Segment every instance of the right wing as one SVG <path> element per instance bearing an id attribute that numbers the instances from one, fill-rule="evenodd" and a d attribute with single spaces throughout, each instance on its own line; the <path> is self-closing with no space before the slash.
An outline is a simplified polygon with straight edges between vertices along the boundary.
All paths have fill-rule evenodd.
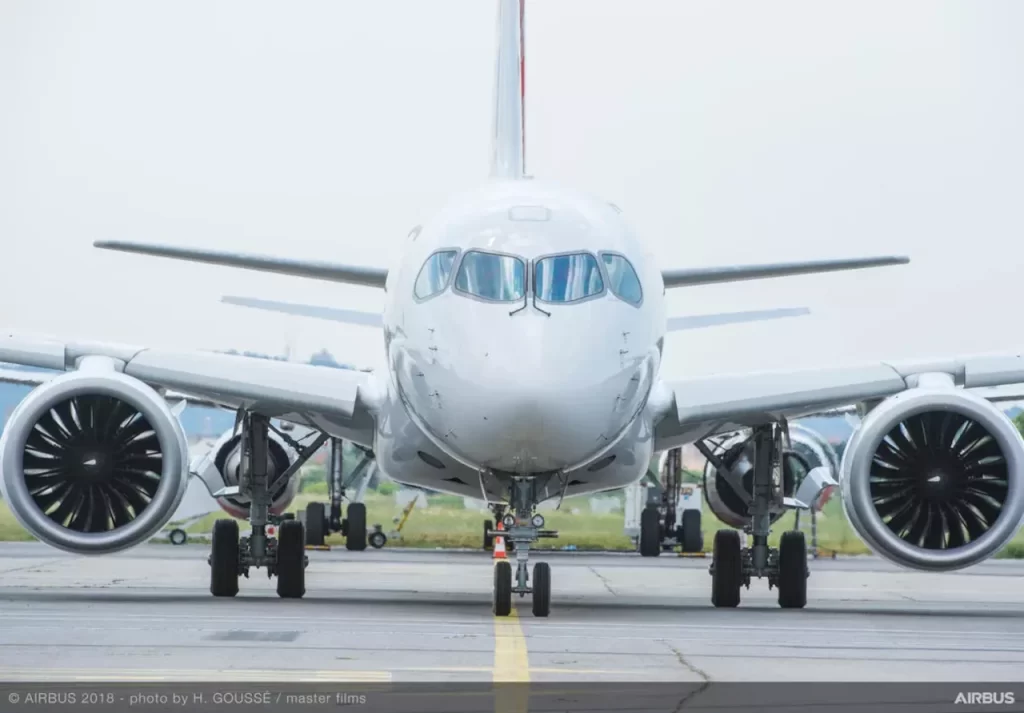
<path id="1" fill-rule="evenodd" d="M 93 246 L 103 249 L 183 260 L 295 276 L 380 288 L 385 289 L 388 271 L 380 268 L 357 266 L 328 262 L 299 260 L 259 255 L 202 249 L 119 241 L 96 241 Z"/>
<path id="2" fill-rule="evenodd" d="M 994 401 L 1009 400 L 998 395 L 1021 395 L 1020 384 L 1024 383 L 1024 357 L 1020 353 L 892 363 L 872 362 L 855 366 L 725 375 L 663 383 L 648 403 L 655 416 L 655 450 L 660 451 L 694 442 L 713 435 L 777 421 L 830 412 L 842 412 L 844 406 L 876 402 L 918 386 L 924 374 L 945 374 L 950 384 Z M 992 389 L 1008 385 L 1019 385 L 1012 392 Z"/>
<path id="3" fill-rule="evenodd" d="M 76 371 L 87 357 L 103 357 L 124 373 L 152 387 L 167 398 L 179 398 L 234 409 L 243 408 L 287 421 L 314 426 L 317 418 L 328 418 L 338 429 L 335 435 L 372 449 L 376 414 L 381 398 L 373 373 L 227 354 L 139 347 L 106 343 L 80 343 L 5 334 L 0 337 L 0 362 L 59 371 Z M 0 371 L 0 379 L 18 383 L 43 383 L 53 375 L 5 369 Z"/>
<path id="4" fill-rule="evenodd" d="M 722 283 L 839 271 L 904 264 L 909 263 L 909 258 L 900 256 L 882 256 L 876 257 L 750 265 L 665 270 L 662 274 L 665 288 L 669 288 Z"/>

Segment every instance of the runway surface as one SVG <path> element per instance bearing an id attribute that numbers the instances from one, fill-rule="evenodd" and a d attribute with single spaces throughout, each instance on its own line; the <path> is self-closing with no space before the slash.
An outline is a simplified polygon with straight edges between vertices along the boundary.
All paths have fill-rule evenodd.
<path id="1" fill-rule="evenodd" d="M 516 599 L 516 616 L 499 620 L 490 612 L 491 560 L 487 554 L 403 550 L 311 552 L 304 600 L 280 600 L 262 569 L 243 582 L 237 599 L 215 599 L 208 593 L 207 546 L 145 545 L 120 555 L 90 558 L 68 555 L 36 543 L 0 543 L 0 680 L 254 680 L 386 682 L 393 681 L 734 681 L 738 680 L 903 681 L 1024 681 L 1024 562 L 996 561 L 953 574 L 907 573 L 872 558 L 812 561 L 807 609 L 781 611 L 765 582 L 754 582 L 737 610 L 714 610 L 709 603 L 708 562 L 669 555 L 649 560 L 630 554 L 555 553 L 537 556 L 553 564 L 553 607 L 550 619 L 534 619 L 528 599 Z"/>

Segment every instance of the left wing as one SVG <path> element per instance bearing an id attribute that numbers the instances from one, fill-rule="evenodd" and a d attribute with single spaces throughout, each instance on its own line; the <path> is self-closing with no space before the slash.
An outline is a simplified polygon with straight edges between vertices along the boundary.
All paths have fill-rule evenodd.
<path id="1" fill-rule="evenodd" d="M 388 271 L 381 268 L 319 261 L 301 260 L 273 256 L 164 245 L 109 240 L 93 242 L 96 248 L 216 265 L 351 284 L 385 289 Z"/>
<path id="2" fill-rule="evenodd" d="M 359 445 L 372 448 L 376 410 L 379 404 L 378 391 L 373 373 L 218 353 L 141 347 L 104 343 L 82 343 L 8 334 L 0 335 L 0 362 L 57 371 L 83 370 L 99 359 L 104 369 L 114 369 L 151 387 L 167 399 L 179 399 L 234 409 L 244 408 L 271 417 L 306 425 L 318 417 L 327 417 L 338 427 L 336 435 Z M 26 384 L 39 384 L 53 379 L 60 374 L 0 369 L 0 380 Z"/>
<path id="3" fill-rule="evenodd" d="M 32 386 L 37 386 L 47 382 L 64 372 L 53 371 L 23 370 L 0 366 L 0 383 L 5 383 Z M 171 390 L 161 389 L 162 394 L 166 400 L 174 402 L 185 402 L 196 405 L 215 407 L 224 407 L 224 405 L 199 396 L 185 394 Z"/>
<path id="4" fill-rule="evenodd" d="M 1020 354 L 974 356 L 941 360 L 923 360 L 894 363 L 876 362 L 846 367 L 754 373 L 675 381 L 661 384 L 647 404 L 655 420 L 655 450 L 659 451 L 684 445 L 713 435 L 780 420 L 815 414 L 839 407 L 874 402 L 926 383 L 931 374 L 945 375 L 944 381 L 952 388 L 965 388 L 979 396 L 1005 401 L 992 387 L 1021 384 L 1024 380 L 1024 357 Z"/>

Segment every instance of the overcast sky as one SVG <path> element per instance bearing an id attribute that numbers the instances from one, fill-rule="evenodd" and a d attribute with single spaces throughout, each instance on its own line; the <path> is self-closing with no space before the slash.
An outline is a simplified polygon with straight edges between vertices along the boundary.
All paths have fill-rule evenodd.
<path id="1" fill-rule="evenodd" d="M 811 317 L 677 333 L 667 342 L 668 375 L 845 363 L 862 359 L 989 351 L 1024 346 L 1021 305 L 1024 222 L 1024 3 L 907 1 L 698 3 L 681 0 L 531 0 L 527 7 L 527 170 L 574 184 L 619 204 L 666 267 L 907 253 L 910 267 L 676 290 L 669 294 L 672 315 L 807 305 Z M 301 357 L 323 347 L 360 366 L 379 363 L 382 346 L 379 332 L 221 305 L 227 293 L 379 311 L 383 296 L 377 291 L 94 250 L 95 239 L 143 240 L 390 266 L 410 227 L 426 220 L 449 192 L 472 186 L 488 172 L 496 1 L 480 0 L 73 2 L 3 0 L 0 14 L 0 324 L 19 330 L 146 344 L 282 352 L 288 342 Z"/>

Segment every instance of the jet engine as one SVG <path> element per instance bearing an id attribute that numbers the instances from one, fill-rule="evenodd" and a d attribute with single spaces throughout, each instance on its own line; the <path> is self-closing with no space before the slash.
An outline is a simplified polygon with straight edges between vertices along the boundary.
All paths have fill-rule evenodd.
<path id="1" fill-rule="evenodd" d="M 915 388 L 888 398 L 868 413 L 848 443 L 842 462 L 840 485 L 847 517 L 859 536 L 875 553 L 905 567 L 938 571 L 964 568 L 988 558 L 1012 539 L 1024 514 L 1024 441 L 1010 420 L 987 400 L 959 389 Z"/>
<path id="2" fill-rule="evenodd" d="M 200 459 L 192 469 L 209 485 L 212 493 L 223 487 L 238 486 L 241 460 L 241 435 L 233 429 L 223 433 L 207 454 Z M 293 447 L 271 428 L 268 432 L 268 460 L 267 467 L 269 490 L 272 499 L 271 514 L 282 514 L 291 503 L 298 491 L 299 481 L 297 477 L 285 476 L 287 469 L 298 460 L 298 454 Z M 225 512 L 236 518 L 247 518 L 249 514 L 249 498 L 242 495 L 219 496 L 218 503 Z"/>
<path id="3" fill-rule="evenodd" d="M 0 441 L 0 489 L 16 519 L 35 537 L 55 547 L 78 554 L 102 554 L 126 549 L 150 538 L 169 521 L 184 496 L 188 481 L 188 446 L 182 427 L 163 398 L 143 382 L 112 370 L 71 372 L 57 377 L 33 390 L 12 412 Z"/>
<path id="4" fill-rule="evenodd" d="M 839 474 L 839 460 L 833 448 L 817 433 L 811 429 L 792 423 L 789 428 L 790 447 L 784 451 L 783 466 L 783 488 L 785 497 L 792 497 L 804 476 L 815 467 L 827 467 L 835 479 Z M 736 528 L 742 528 L 750 523 L 750 514 L 744 499 L 716 469 L 709 461 L 705 466 L 703 487 L 706 500 L 713 513 L 724 523 Z M 753 445 L 748 432 L 739 432 L 729 436 L 715 448 L 717 456 L 733 471 L 740 474 L 748 498 L 752 490 L 753 472 Z M 781 518 L 782 512 L 773 516 L 773 522 Z M 822 506 L 830 492 L 817 504 Z"/>

